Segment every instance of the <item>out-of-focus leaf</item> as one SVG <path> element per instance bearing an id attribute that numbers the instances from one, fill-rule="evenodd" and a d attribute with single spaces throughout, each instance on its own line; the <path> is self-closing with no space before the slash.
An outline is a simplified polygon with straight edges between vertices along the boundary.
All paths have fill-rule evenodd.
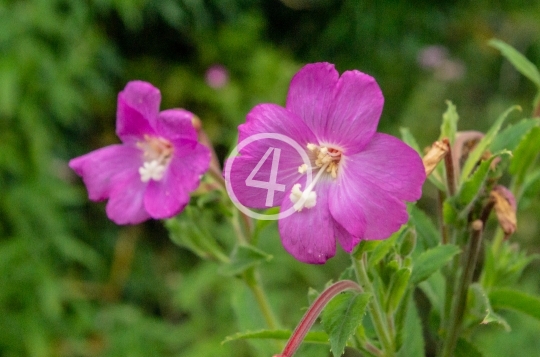
<path id="1" fill-rule="evenodd" d="M 490 152 L 498 152 L 503 150 L 507 150 L 514 151 L 518 145 L 529 131 L 535 127 L 540 126 L 540 118 L 535 118 L 533 119 L 524 119 L 517 123 L 513 125 L 509 125 L 496 136 L 493 141 L 490 147 Z"/>
<path id="2" fill-rule="evenodd" d="M 423 153 L 418 144 L 416 140 L 408 128 L 401 127 L 400 130 L 401 136 L 403 141 L 412 148 L 420 155 L 421 155 L 422 157 Z"/>
<path id="3" fill-rule="evenodd" d="M 537 67 L 524 56 L 519 52 L 511 46 L 504 42 L 498 39 L 493 39 L 489 41 L 489 45 L 496 48 L 500 50 L 502 55 L 507 58 L 518 71 L 530 80 L 540 89 L 540 73 Z"/>
<path id="4" fill-rule="evenodd" d="M 455 357 L 481 357 L 483 356 L 481 352 L 470 342 L 466 340 L 463 338 L 459 338 L 457 342 L 454 354 Z"/>
<path id="5" fill-rule="evenodd" d="M 520 187 L 524 180 L 527 172 L 536 159 L 540 151 L 540 127 L 534 127 L 521 141 L 514 152 L 514 157 L 510 166 L 509 170 L 511 174 L 515 175 L 515 179 L 517 187 Z"/>
<path id="6" fill-rule="evenodd" d="M 510 327 L 504 318 L 503 318 L 494 312 L 486 293 L 481 285 L 477 283 L 474 283 L 469 286 L 467 301 L 467 309 L 464 323 L 470 325 L 475 326 L 479 324 L 485 324 L 494 323 L 503 327 L 506 331 L 510 331 Z"/>
<path id="7" fill-rule="evenodd" d="M 255 247 L 248 245 L 238 245 L 233 251 L 229 263 L 221 268 L 220 272 L 225 275 L 230 276 L 236 275 L 240 274 L 248 269 L 266 261 L 270 261 L 272 258 L 272 256 L 266 253 Z"/>
<path id="8" fill-rule="evenodd" d="M 427 279 L 432 274 L 444 266 L 452 257 L 460 252 L 460 248 L 454 245 L 448 244 L 445 245 L 441 245 L 434 248 L 430 249 L 419 255 L 414 264 L 410 280 L 412 284 L 417 284 Z"/>
<path id="9" fill-rule="evenodd" d="M 322 323 L 326 332 L 328 333 L 332 352 L 335 357 L 339 357 L 343 354 L 346 343 L 350 336 L 355 333 L 362 320 L 371 295 L 364 293 L 359 294 L 354 292 L 345 292 L 336 296 L 328 303 L 323 312 L 322 317 Z"/>
<path id="10" fill-rule="evenodd" d="M 223 262 L 228 261 L 228 257 L 226 257 L 222 251 L 222 249 L 204 227 L 197 223 L 201 221 L 194 219 L 195 211 L 197 209 L 187 206 L 181 215 L 165 221 L 165 225 L 169 232 L 171 240 L 175 243 L 190 250 L 201 258 L 208 259 L 210 258 L 217 259 Z"/>
<path id="11" fill-rule="evenodd" d="M 488 295 L 492 306 L 497 309 L 512 309 L 526 314 L 540 321 L 540 298 L 523 292 L 511 289 L 498 289 L 490 292 Z"/>
<path id="12" fill-rule="evenodd" d="M 486 150 L 491 144 L 499 131 L 504 121 L 509 114 L 516 109 L 521 110 L 520 106 L 512 106 L 499 116 L 499 117 L 481 140 L 472 151 L 469 155 L 462 169 L 461 173 L 460 182 L 464 182 L 468 177 L 471 173 Z"/>
<path id="13" fill-rule="evenodd" d="M 441 131 L 439 139 L 441 141 L 444 137 L 449 139 L 451 146 L 454 142 L 457 129 L 457 123 L 459 119 L 459 116 L 457 112 L 456 107 L 451 101 L 446 101 L 447 106 L 447 110 L 443 115 L 443 121 L 441 125 Z"/>

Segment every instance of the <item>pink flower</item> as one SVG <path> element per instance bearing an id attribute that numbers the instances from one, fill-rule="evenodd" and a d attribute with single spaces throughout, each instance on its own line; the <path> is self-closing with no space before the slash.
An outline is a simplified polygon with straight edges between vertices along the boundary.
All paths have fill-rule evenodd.
<path id="1" fill-rule="evenodd" d="M 123 144 L 108 146 L 71 160 L 69 165 L 83 180 L 87 187 L 90 200 L 98 201 L 109 199 L 106 208 L 107 216 L 117 224 L 136 224 L 151 218 L 160 219 L 169 218 L 179 213 L 189 201 L 191 191 L 197 188 L 201 176 L 208 168 L 210 157 L 209 149 L 197 142 L 197 134 L 192 125 L 193 114 L 183 109 L 171 109 L 159 112 L 161 97 L 159 90 L 149 83 L 140 81 L 132 81 L 127 84 L 125 88 L 118 96 L 116 132 Z"/>
<path id="2" fill-rule="evenodd" d="M 218 89 L 223 87 L 227 84 L 229 77 L 227 69 L 223 65 L 216 64 L 207 69 L 205 76 L 205 80 L 208 85 L 214 89 Z"/>
<path id="3" fill-rule="evenodd" d="M 404 201 L 414 201 L 420 198 L 425 175 L 421 158 L 413 149 L 394 137 L 376 132 L 384 101 L 380 88 L 372 77 L 356 70 L 343 72 L 341 78 L 331 63 L 317 63 L 307 65 L 298 72 L 291 81 L 285 108 L 274 104 L 262 104 L 254 107 L 248 115 L 246 123 L 239 126 L 239 142 L 257 134 L 270 133 L 280 134 L 292 139 L 304 149 L 310 160 L 309 167 L 291 145 L 277 139 L 262 139 L 245 146 L 230 166 L 230 184 L 240 204 L 254 208 L 268 208 L 268 200 L 265 185 L 247 184 L 249 179 L 259 182 L 275 182 L 272 192 L 273 204 L 281 206 L 281 212 L 292 211 L 291 215 L 283 215 L 279 222 L 280 235 L 285 249 L 297 259 L 309 263 L 321 264 L 334 255 L 337 241 L 348 253 L 363 239 L 385 239 L 409 220 Z M 269 153 L 269 148 L 279 149 L 277 172 L 272 174 L 275 159 L 262 162 L 261 158 Z M 308 187 L 306 171 L 313 169 L 313 180 Z"/>

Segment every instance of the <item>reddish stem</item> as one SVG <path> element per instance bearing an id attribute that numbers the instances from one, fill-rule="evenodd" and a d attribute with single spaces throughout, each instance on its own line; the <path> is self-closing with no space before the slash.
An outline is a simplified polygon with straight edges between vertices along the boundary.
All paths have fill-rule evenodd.
<path id="1" fill-rule="evenodd" d="M 346 290 L 356 290 L 362 292 L 362 288 L 356 283 L 350 280 L 343 280 L 335 283 L 322 292 L 304 315 L 288 341 L 282 353 L 274 356 L 275 357 L 292 357 L 302 342 L 309 330 L 320 314 L 328 302 L 336 295 Z"/>

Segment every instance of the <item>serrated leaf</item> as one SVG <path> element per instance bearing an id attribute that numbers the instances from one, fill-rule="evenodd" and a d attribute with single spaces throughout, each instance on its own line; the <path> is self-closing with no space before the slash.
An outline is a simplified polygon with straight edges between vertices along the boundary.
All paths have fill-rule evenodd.
<path id="1" fill-rule="evenodd" d="M 460 178 L 460 182 L 464 182 L 468 177 L 471 173 L 486 150 L 490 146 L 500 129 L 504 121 L 509 114 L 513 111 L 517 109 L 521 110 L 520 106 L 512 106 L 503 113 L 499 117 L 492 126 L 486 134 L 471 152 L 463 166 Z"/>
<path id="2" fill-rule="evenodd" d="M 220 343 L 223 344 L 236 340 L 245 339 L 267 339 L 284 340 L 288 340 L 292 334 L 292 330 L 260 330 L 256 331 L 252 331 L 240 332 L 233 335 L 228 336 Z M 322 343 L 327 344 L 329 337 L 325 332 L 319 331 L 312 331 L 307 333 L 307 334 L 303 341 L 310 343 Z"/>
<path id="3" fill-rule="evenodd" d="M 356 330 L 362 321 L 367 305 L 371 296 L 365 293 L 360 294 L 353 292 L 345 292 L 336 296 L 328 303 L 323 312 L 322 317 L 323 327 L 329 336 L 331 348 L 334 357 L 338 357 L 343 354 L 346 343 L 349 338 Z"/>
<path id="4" fill-rule="evenodd" d="M 493 39 L 488 42 L 491 46 L 496 48 L 501 51 L 501 54 L 510 61 L 515 68 L 522 74 L 530 80 L 540 89 L 540 73 L 535 65 L 531 62 L 523 55 L 511 46 L 504 42 L 498 39 Z"/>
<path id="5" fill-rule="evenodd" d="M 536 118 L 532 119 L 524 119 L 517 123 L 513 125 L 509 125 L 496 136 L 492 143 L 490 147 L 490 152 L 498 152 L 503 150 L 507 150 L 514 151 L 525 135 L 532 129 L 536 127 L 540 126 L 540 119 Z"/>
<path id="6" fill-rule="evenodd" d="M 443 121 L 441 125 L 441 133 L 439 139 L 440 140 L 447 137 L 451 145 L 454 143 L 457 129 L 457 123 L 459 119 L 459 116 L 456 110 L 456 106 L 450 101 L 446 101 L 447 106 L 447 110 L 443 115 Z"/>
<path id="7" fill-rule="evenodd" d="M 233 251 L 230 260 L 229 264 L 223 266 L 220 271 L 223 275 L 230 276 L 237 275 L 242 273 L 248 269 L 253 267 L 261 263 L 266 261 L 270 261 L 273 257 L 270 255 L 255 247 L 248 245 L 237 245 Z"/>
<path id="8" fill-rule="evenodd" d="M 510 309 L 524 313 L 540 321 L 540 298 L 523 292 L 511 289 L 499 289 L 490 292 L 488 295 L 492 306 L 497 309 Z"/>
<path id="9" fill-rule="evenodd" d="M 447 244 L 445 245 L 441 245 L 426 251 L 419 255 L 414 264 L 410 280 L 412 284 L 417 284 L 425 280 L 435 272 L 442 268 L 446 263 L 452 259 L 452 257 L 460 252 L 460 248 L 454 245 Z"/>
<path id="10" fill-rule="evenodd" d="M 397 331 L 397 339 L 403 341 L 402 345 L 397 354 L 397 357 L 425 357 L 425 345 L 422 328 L 422 322 L 420 318 L 415 304 L 412 299 L 408 299 L 409 301 L 403 328 L 401 328 L 401 331 Z"/>

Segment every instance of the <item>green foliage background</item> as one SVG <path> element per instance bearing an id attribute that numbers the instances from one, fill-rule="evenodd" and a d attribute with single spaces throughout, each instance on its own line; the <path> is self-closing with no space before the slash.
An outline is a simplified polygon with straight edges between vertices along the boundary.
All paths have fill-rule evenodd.
<path id="1" fill-rule="evenodd" d="M 436 140 L 446 99 L 451 99 L 459 108 L 461 129 L 485 130 L 510 105 L 519 104 L 529 114 L 535 89 L 486 42 L 493 37 L 502 38 L 540 66 L 540 7 L 531 1 L 448 1 L 441 4 L 432 1 L 294 0 L 89 0 L 0 0 L 0 356 L 270 356 L 278 351 L 276 344 L 265 342 L 219 344 L 225 337 L 239 331 L 264 327 L 249 291 L 240 282 L 216 273 L 218 266 L 172 244 L 159 221 L 135 227 L 117 227 L 106 219 L 104 205 L 88 202 L 83 185 L 67 166 L 68 159 L 117 141 L 114 132 L 117 93 L 132 79 L 147 80 L 162 90 L 162 108 L 182 107 L 198 114 L 222 159 L 235 142 L 236 128 L 255 104 L 268 101 L 283 104 L 291 76 L 306 62 L 329 61 L 341 71 L 355 68 L 373 75 L 381 85 L 386 102 L 379 130 L 397 135 L 400 126 L 408 126 L 424 147 Z M 262 266 L 263 281 L 280 316 L 289 329 L 296 324 L 308 302 L 306 293 L 309 286 L 319 288 L 342 271 L 349 261 L 342 252 L 323 267 L 305 266 L 284 253 L 275 230 L 267 228 L 261 232 L 260 247 L 275 258 Z M 488 326 L 476 336 L 486 356 L 533 356 L 540 350 L 538 321 L 510 312 L 506 317 L 514 328 L 510 333 Z M 534 187 L 522 203 L 518 233 L 510 239 L 532 253 L 539 252 L 538 190 Z M 419 53 L 429 45 L 445 46 L 450 60 L 464 71 L 458 78 L 445 79 L 435 70 L 423 69 L 418 62 Z M 216 90 L 205 84 L 204 73 L 213 63 L 227 67 L 230 78 L 226 86 Z M 539 294 L 538 262 L 527 270 L 520 288 Z M 328 346 L 307 345 L 298 355 L 327 356 Z M 434 190 L 427 184 L 421 206 L 428 208 L 435 204 Z M 196 223 L 223 229 L 212 215 L 202 215 Z"/>

